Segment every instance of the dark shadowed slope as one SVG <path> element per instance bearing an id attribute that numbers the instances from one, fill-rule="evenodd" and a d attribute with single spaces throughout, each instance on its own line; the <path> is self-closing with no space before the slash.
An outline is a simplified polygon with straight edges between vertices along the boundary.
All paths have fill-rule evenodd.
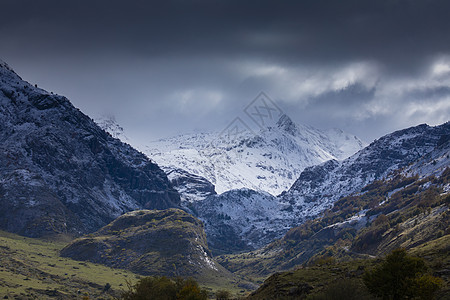
<path id="1" fill-rule="evenodd" d="M 80 234 L 97 230 L 125 212 L 141 208 L 160 209 L 179 206 L 180 200 L 179 195 L 172 187 L 163 171 L 140 152 L 112 137 L 95 124 L 91 119 L 76 108 L 64 97 L 52 94 L 31 85 L 23 80 L 6 64 L 0 61 L 0 228 L 5 230 L 30 236 L 39 236 L 56 233 Z"/>

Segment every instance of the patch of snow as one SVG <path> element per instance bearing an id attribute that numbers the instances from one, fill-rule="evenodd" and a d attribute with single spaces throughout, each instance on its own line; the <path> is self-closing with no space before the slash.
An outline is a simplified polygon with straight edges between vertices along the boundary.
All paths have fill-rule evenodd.
<path id="1" fill-rule="evenodd" d="M 200 255 L 200 259 L 204 261 L 205 262 L 207 267 L 216 271 L 218 271 L 218 270 L 214 262 L 215 261 L 212 261 L 202 246 L 198 245 L 197 246 L 198 251 L 199 249 Z"/>
<path id="2" fill-rule="evenodd" d="M 450 183 L 448 183 L 444 185 L 443 187 L 443 191 L 444 193 L 442 194 L 446 194 L 450 193 Z"/>

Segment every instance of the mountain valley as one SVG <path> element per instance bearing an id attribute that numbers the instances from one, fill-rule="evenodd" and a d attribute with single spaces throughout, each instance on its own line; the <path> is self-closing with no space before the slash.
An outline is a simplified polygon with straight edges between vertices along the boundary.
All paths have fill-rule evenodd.
<path id="1" fill-rule="evenodd" d="M 423 124 L 389 133 L 367 145 L 355 136 L 336 129 L 325 131 L 294 123 L 287 115 L 282 115 L 274 126 L 268 126 L 256 134 L 249 132 L 230 142 L 222 141 L 218 133 L 203 133 L 179 136 L 150 143 L 143 154 L 117 138 L 113 131 L 122 128 L 113 122 L 98 124 L 71 104 L 67 98 L 46 91 L 23 80 L 5 63 L 0 61 L 0 297 L 7 299 L 68 299 L 84 297 L 102 299 L 120 296 L 122 292 L 146 276 L 191 277 L 198 281 L 212 299 L 223 289 L 229 290 L 233 297 L 255 299 L 318 299 L 330 287 L 344 281 L 362 293 L 361 299 L 371 299 L 363 283 L 365 276 L 399 248 L 423 260 L 430 280 L 435 280 L 436 299 L 445 299 L 450 293 L 450 230 L 450 122 L 435 126 Z"/>

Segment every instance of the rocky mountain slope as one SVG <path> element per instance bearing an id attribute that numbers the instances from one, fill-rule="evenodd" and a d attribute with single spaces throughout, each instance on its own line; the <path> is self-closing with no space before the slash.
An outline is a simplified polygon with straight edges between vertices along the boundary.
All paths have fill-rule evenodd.
<path id="1" fill-rule="evenodd" d="M 276 124 L 254 133 L 247 131 L 231 139 L 224 139 L 220 133 L 208 133 L 183 135 L 150 143 L 144 152 L 162 166 L 174 169 L 181 169 L 193 174 L 203 177 L 215 185 L 216 192 L 221 193 L 233 189 L 246 188 L 270 193 L 275 196 L 288 189 L 306 167 L 316 165 L 331 159 L 343 159 L 363 148 L 364 143 L 356 137 L 337 129 L 323 131 L 307 126 L 296 124 L 286 115 L 282 115 Z"/>
<path id="2" fill-rule="evenodd" d="M 0 228 L 8 231 L 30 236 L 38 236 L 57 233 L 67 233 L 76 235 L 97 230 L 125 212 L 141 208 L 160 209 L 180 206 L 179 194 L 173 189 L 164 172 L 140 152 L 112 137 L 76 108 L 64 97 L 47 92 L 24 81 L 4 62 L 0 62 Z"/>
<path id="3" fill-rule="evenodd" d="M 435 149 L 408 166 L 391 172 L 384 179 L 375 181 L 361 189 L 356 193 L 341 198 L 329 209 L 325 210 L 323 214 L 292 229 L 281 239 L 261 249 L 249 253 L 232 256 L 224 256 L 219 260 L 232 271 L 257 277 L 278 271 L 291 269 L 297 266 L 319 262 L 365 258 L 373 256 L 381 256 L 399 247 L 412 249 L 449 235 L 450 222 L 450 141 L 444 137 Z M 450 280 L 449 272 L 444 270 L 446 278 Z M 437 266 L 439 272 L 443 267 Z M 427 172 L 423 171 L 426 164 Z M 448 250 L 448 243 L 444 248 Z"/>
<path id="4" fill-rule="evenodd" d="M 179 192 L 183 206 L 190 207 L 192 203 L 204 200 L 209 196 L 216 195 L 215 186 L 205 178 L 200 176 L 189 173 L 183 169 L 162 167 L 168 178 L 173 187 Z"/>
<path id="5" fill-rule="evenodd" d="M 165 210 L 142 210 L 126 213 L 95 233 L 77 239 L 60 251 L 63 257 L 70 257 L 77 260 L 83 260 L 102 264 L 117 268 L 129 269 L 134 272 L 145 275 L 199 277 L 205 273 L 219 275 L 226 272 L 212 257 L 207 245 L 206 238 L 203 228 L 203 224 L 197 219 L 179 209 L 169 209 Z"/>
<path id="6" fill-rule="evenodd" d="M 394 132 L 380 138 L 350 157 L 342 161 L 331 160 L 323 164 L 305 169 L 289 190 L 280 197 L 280 202 L 285 205 L 290 205 L 293 213 L 300 218 L 313 216 L 332 206 L 334 202 L 343 197 L 359 191 L 365 186 L 376 180 L 383 179 L 393 171 L 418 161 L 422 157 L 436 149 L 450 138 L 450 122 L 434 127 L 425 124 Z"/>
<path id="7" fill-rule="evenodd" d="M 277 198 L 267 193 L 259 192 L 247 189 L 241 189 L 237 190 L 233 190 L 217 195 L 211 196 L 203 201 L 195 202 L 191 207 L 194 213 L 204 222 L 209 244 L 211 249 L 215 254 L 239 252 L 256 249 L 265 245 L 282 236 L 290 228 L 293 221 L 284 211 L 280 209 Z"/>
<path id="8" fill-rule="evenodd" d="M 111 116 L 102 116 L 94 119 L 95 123 L 102 129 L 107 132 L 112 136 L 115 138 L 119 139 L 123 142 L 128 142 L 129 140 L 127 136 L 125 135 L 123 127 L 120 126 L 117 122 L 114 116 L 110 115 Z"/>

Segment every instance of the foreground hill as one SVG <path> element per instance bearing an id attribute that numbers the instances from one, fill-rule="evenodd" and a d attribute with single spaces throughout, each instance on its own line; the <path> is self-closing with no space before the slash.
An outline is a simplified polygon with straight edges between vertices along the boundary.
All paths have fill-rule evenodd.
<path id="1" fill-rule="evenodd" d="M 162 209 L 179 206 L 180 200 L 178 193 L 173 189 L 164 172 L 140 152 L 112 137 L 76 108 L 64 97 L 52 94 L 29 84 L 21 79 L 6 63 L 0 61 L 0 229 L 29 236 L 40 236 L 58 233 L 66 233 L 74 235 L 95 231 L 125 212 L 142 208 L 153 209 Z"/>
<path id="2" fill-rule="evenodd" d="M 128 284 L 134 284 L 144 276 L 123 269 L 119 269 L 85 261 L 78 261 L 58 255 L 61 249 L 67 245 L 67 240 L 52 240 L 41 238 L 29 238 L 6 232 L 0 230 L 0 299 L 89 299 L 117 299 L 123 291 L 128 289 Z M 214 294 L 217 290 L 224 289 L 228 290 L 235 295 L 243 296 L 247 293 L 242 281 L 233 278 L 217 277 L 211 276 L 203 279 L 198 283 L 210 293 Z"/>
<path id="3" fill-rule="evenodd" d="M 126 213 L 98 231 L 75 240 L 61 251 L 62 256 L 99 263 L 118 268 L 127 268 L 133 271 L 144 275 L 191 276 L 198 273 L 204 269 L 217 272 L 220 266 L 214 262 L 207 245 L 202 223 L 195 218 L 181 210 L 174 209 L 166 210 L 142 210 Z"/>
<path id="4" fill-rule="evenodd" d="M 212 256 L 207 244 L 206 237 L 202 223 L 194 217 L 179 209 L 168 209 L 166 210 L 142 210 L 126 213 L 96 232 L 76 239 L 61 250 L 61 256 L 83 261 L 88 261 L 117 268 L 126 269 L 142 275 L 165 276 L 172 277 L 179 276 L 187 278 L 192 277 L 204 284 L 218 285 L 222 282 L 225 286 L 233 282 L 237 285 L 238 279 L 216 262 Z M 253 286 L 243 282 L 241 287 L 248 288 Z"/>
<path id="5" fill-rule="evenodd" d="M 59 256 L 59 251 L 68 243 L 62 240 L 48 240 L 40 238 L 29 238 L 6 232 L 0 230 L 0 299 L 80 299 L 84 296 L 88 296 L 92 299 L 108 299 L 112 296 L 119 296 L 121 291 L 127 286 L 127 282 L 133 283 L 137 281 L 140 276 L 129 271 L 119 269 L 115 269 L 97 264 L 86 262 L 81 262 Z"/>

